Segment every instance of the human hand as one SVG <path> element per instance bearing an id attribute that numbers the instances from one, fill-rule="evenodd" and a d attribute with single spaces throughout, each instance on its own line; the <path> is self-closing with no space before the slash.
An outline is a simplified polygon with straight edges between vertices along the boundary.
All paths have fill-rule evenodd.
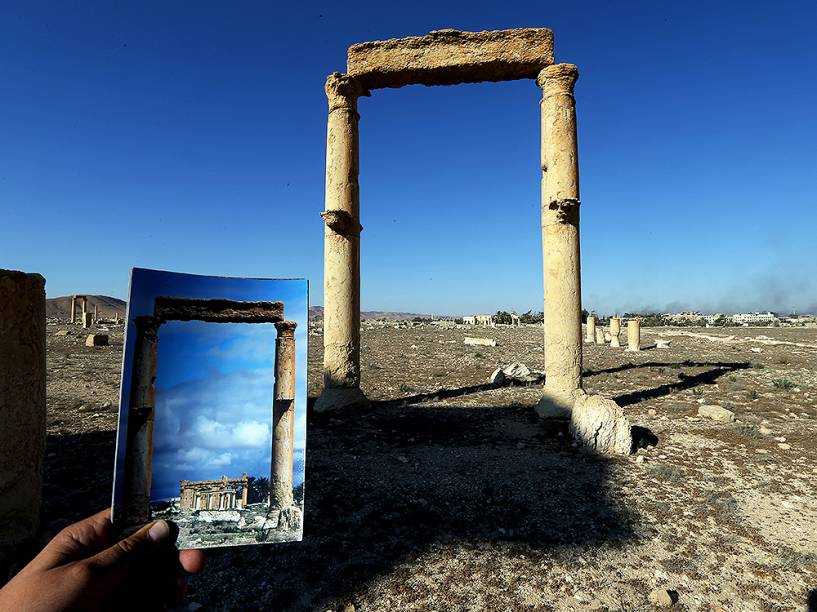
<path id="1" fill-rule="evenodd" d="M 177 528 L 163 519 L 147 524 L 130 536 L 115 543 L 111 542 L 110 508 L 90 517 L 65 528 L 26 566 L 0 591 L 0 610 L 28 611 L 135 609 L 145 610 L 162 609 L 168 604 L 179 604 L 187 587 L 182 572 L 197 573 L 204 569 L 206 558 L 201 550 L 178 551 L 175 547 Z"/>

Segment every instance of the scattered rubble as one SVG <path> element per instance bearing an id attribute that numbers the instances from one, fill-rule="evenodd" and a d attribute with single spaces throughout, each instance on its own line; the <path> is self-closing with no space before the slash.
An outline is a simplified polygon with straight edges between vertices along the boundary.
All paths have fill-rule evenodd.
<path id="1" fill-rule="evenodd" d="M 509 383 L 534 383 L 544 381 L 544 373 L 530 370 L 526 365 L 518 362 L 515 362 L 506 366 L 495 369 L 489 378 L 490 382 L 497 385 L 501 385 Z"/>

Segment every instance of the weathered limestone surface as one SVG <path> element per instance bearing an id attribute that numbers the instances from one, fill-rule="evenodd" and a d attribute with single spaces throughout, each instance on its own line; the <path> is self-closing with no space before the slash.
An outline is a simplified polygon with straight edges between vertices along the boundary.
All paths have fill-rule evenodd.
<path id="1" fill-rule="evenodd" d="M 93 326 L 94 321 L 93 318 L 93 314 L 89 312 L 82 312 L 82 323 L 83 329 L 87 329 Z"/>
<path id="2" fill-rule="evenodd" d="M 616 348 L 621 347 L 620 340 L 620 319 L 616 317 L 610 318 L 610 337 L 611 335 L 610 346 Z"/>
<path id="3" fill-rule="evenodd" d="M 486 81 L 501 81 L 536 77 L 542 69 L 553 63 L 553 35 L 551 30 L 544 28 L 521 28 L 518 29 L 476 32 L 465 32 L 451 29 L 432 31 L 428 35 L 361 43 L 351 46 L 348 51 L 347 72 L 358 79 L 363 86 L 369 89 L 388 87 L 398 87 L 410 84 L 439 85 Z"/>
<path id="4" fill-rule="evenodd" d="M 605 337 L 603 328 L 597 327 L 595 331 L 595 343 L 598 345 L 605 345 Z"/>
<path id="5" fill-rule="evenodd" d="M 279 301 L 270 302 L 260 301 L 237 301 L 222 299 L 198 299 L 160 296 L 155 299 L 154 315 L 161 320 L 179 320 L 183 321 L 198 320 L 212 322 L 275 323 L 283 320 L 284 314 L 284 304 Z"/>
<path id="6" fill-rule="evenodd" d="M 602 454 L 630 455 L 632 448 L 631 427 L 621 408 L 614 401 L 598 395 L 583 395 L 576 400 L 570 415 L 570 430 L 573 437 L 579 444 L 588 450 Z"/>
<path id="7" fill-rule="evenodd" d="M 735 422 L 735 413 L 718 405 L 701 405 L 698 409 L 698 415 L 702 417 L 709 418 L 716 421 L 729 422 Z"/>
<path id="8" fill-rule="evenodd" d="M 587 316 L 586 332 L 586 336 L 585 341 L 588 343 L 594 343 L 595 341 L 596 318 L 593 316 Z"/>
<path id="9" fill-rule="evenodd" d="M 555 402 L 570 407 L 581 390 L 582 353 L 579 230 L 579 178 L 575 106 L 573 88 L 578 77 L 577 66 L 570 64 L 559 64 L 546 67 L 538 74 L 537 83 L 544 89 L 541 104 L 542 225 L 544 272 L 544 345 L 546 378 L 545 395 L 537 410 L 544 410 L 546 404 Z"/>
<path id="10" fill-rule="evenodd" d="M 0 269 L 0 567 L 7 563 L 15 548 L 36 532 L 39 521 L 46 419 L 45 385 L 46 381 L 45 348 L 45 279 L 40 275 Z"/>
<path id="11" fill-rule="evenodd" d="M 290 507 L 293 502 L 293 457 L 294 427 L 295 361 L 295 336 L 296 322 L 284 321 L 275 324 L 278 332 L 275 357 L 275 377 L 273 407 L 272 459 L 270 485 L 270 506 L 279 509 Z"/>
<path id="12" fill-rule="evenodd" d="M 319 412 L 331 409 L 367 404 L 367 400 L 360 390 L 360 237 L 358 174 L 359 170 L 357 97 L 369 94 L 356 79 L 335 73 L 328 77 L 325 88 L 329 107 L 327 139 L 325 209 L 322 215 L 325 226 L 324 259 L 324 390 L 313 408 Z"/>
<path id="13" fill-rule="evenodd" d="M 628 320 L 627 330 L 628 340 L 628 347 L 626 350 L 630 352 L 635 352 L 640 351 L 640 321 L 636 319 Z"/>

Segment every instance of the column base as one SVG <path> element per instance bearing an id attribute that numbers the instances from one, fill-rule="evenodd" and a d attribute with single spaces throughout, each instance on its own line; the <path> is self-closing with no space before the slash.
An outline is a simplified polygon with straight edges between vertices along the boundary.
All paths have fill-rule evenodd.
<path id="1" fill-rule="evenodd" d="M 577 389 L 569 392 L 556 392 L 545 389 L 545 393 L 535 407 L 535 410 L 538 416 L 543 419 L 570 419 L 573 407 L 578 397 L 582 396 L 586 393 L 581 389 Z"/>
<path id="2" fill-rule="evenodd" d="M 326 412 L 334 410 L 339 410 L 349 408 L 367 408 L 370 403 L 359 387 L 327 387 L 322 391 L 313 408 L 316 413 Z"/>

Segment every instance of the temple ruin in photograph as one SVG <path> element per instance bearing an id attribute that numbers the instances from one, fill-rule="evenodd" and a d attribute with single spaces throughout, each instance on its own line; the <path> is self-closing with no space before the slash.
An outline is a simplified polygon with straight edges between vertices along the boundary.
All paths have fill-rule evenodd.
<path id="1" fill-rule="evenodd" d="M 413 84 L 440 85 L 521 79 L 535 80 L 540 89 L 542 197 L 541 217 L 544 276 L 544 352 L 546 376 L 544 394 L 536 409 L 540 417 L 576 415 L 579 410 L 613 428 L 622 440 L 630 437 L 629 426 L 616 403 L 601 397 L 586 397 L 582 387 L 582 357 L 579 226 L 580 199 L 574 86 L 579 75 L 575 64 L 554 64 L 553 35 L 546 27 L 483 32 L 435 31 L 427 35 L 357 44 L 348 49 L 347 74 L 333 73 L 327 78 L 328 116 L 326 164 L 324 275 L 324 389 L 316 404 L 316 411 L 367 405 L 367 400 L 360 388 L 360 245 L 358 99 L 381 87 L 395 88 Z"/>
<path id="2" fill-rule="evenodd" d="M 181 480 L 178 513 L 164 504 L 159 514 L 152 512 L 151 491 L 155 402 L 154 381 L 156 377 L 159 330 L 168 321 L 202 321 L 216 323 L 274 323 L 277 333 L 275 346 L 274 383 L 271 411 L 272 446 L 268 499 L 253 510 L 252 520 L 243 520 L 240 529 L 263 531 L 263 542 L 278 528 L 300 529 L 300 510 L 293 502 L 293 460 L 295 369 L 295 322 L 284 320 L 284 302 L 244 301 L 159 296 L 155 298 L 153 315 L 134 317 L 136 333 L 126 433 L 121 517 L 116 518 L 125 526 L 144 524 L 154 516 L 165 516 L 179 522 L 182 540 L 189 544 L 193 536 L 210 536 L 199 545 L 216 545 L 246 543 L 241 537 L 258 535 L 253 533 L 218 534 L 200 533 L 195 529 L 196 521 L 184 514 L 199 512 L 249 511 L 249 479 L 246 473 L 239 478 L 199 481 Z M 209 523 L 227 520 L 228 514 L 207 518 Z"/>
<path id="3" fill-rule="evenodd" d="M 180 484 L 179 509 L 182 513 L 197 510 L 226 510 L 245 509 L 248 504 L 249 482 L 248 474 L 244 473 L 241 478 L 230 479 L 225 475 L 222 479 L 197 481 L 182 480 Z"/>

